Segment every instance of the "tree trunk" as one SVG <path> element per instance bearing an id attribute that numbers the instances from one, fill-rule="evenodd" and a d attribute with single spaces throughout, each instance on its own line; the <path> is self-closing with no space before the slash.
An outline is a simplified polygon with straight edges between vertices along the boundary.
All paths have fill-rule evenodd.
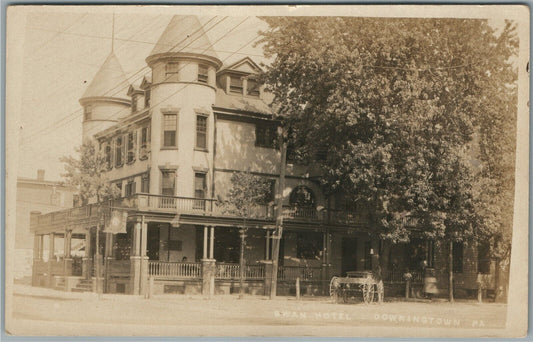
<path id="1" fill-rule="evenodd" d="M 276 220 L 276 228 L 272 238 L 273 247 L 272 256 L 272 274 L 270 298 L 271 299 L 275 298 L 277 293 L 277 286 L 278 264 L 280 243 L 283 231 L 283 192 L 285 185 L 286 157 L 287 144 L 285 140 L 285 136 L 284 129 L 280 128 L 280 132 L 279 136 L 281 149 L 280 174 L 278 189 Z"/>
<path id="2" fill-rule="evenodd" d="M 454 241 L 450 240 L 449 245 L 449 263 L 448 261 L 449 267 L 449 298 L 450 302 L 454 303 L 453 284 L 453 242 Z"/>
<path id="3" fill-rule="evenodd" d="M 241 239 L 240 250 L 240 258 L 239 263 L 240 267 L 239 268 L 240 272 L 239 277 L 239 298 L 242 299 L 244 295 L 244 272 L 245 264 L 244 259 L 245 237 L 245 229 L 241 229 L 240 234 Z"/>

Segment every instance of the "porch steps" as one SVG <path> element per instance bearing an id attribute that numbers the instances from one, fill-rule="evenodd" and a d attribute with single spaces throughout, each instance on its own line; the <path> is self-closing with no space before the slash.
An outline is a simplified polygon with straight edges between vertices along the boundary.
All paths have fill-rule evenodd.
<path id="1" fill-rule="evenodd" d="M 72 292 L 92 292 L 92 287 L 93 287 L 92 283 L 92 279 L 81 279 L 77 285 L 75 286 L 77 287 L 72 288 Z"/>
<path id="2" fill-rule="evenodd" d="M 55 285 L 54 289 L 56 290 L 63 291 L 65 290 L 65 279 L 64 277 L 60 277 L 55 279 Z"/>

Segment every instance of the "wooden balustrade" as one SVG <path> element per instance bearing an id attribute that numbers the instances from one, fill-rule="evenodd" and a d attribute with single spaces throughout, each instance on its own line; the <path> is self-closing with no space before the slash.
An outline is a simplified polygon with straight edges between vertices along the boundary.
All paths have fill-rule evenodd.
<path id="1" fill-rule="evenodd" d="M 235 263 L 216 263 L 216 270 L 215 279 L 231 279 L 233 280 L 240 279 L 240 265 Z M 263 265 L 245 265 L 244 272 L 244 279 L 264 279 L 265 275 Z"/>
<path id="2" fill-rule="evenodd" d="M 306 281 L 317 280 L 321 280 L 321 267 L 291 266 L 280 266 L 278 269 L 278 279 L 281 281 L 293 281 L 298 277 L 302 280 Z"/>
<path id="3" fill-rule="evenodd" d="M 201 270 L 202 268 L 201 263 L 193 262 L 173 262 L 153 261 L 149 261 L 148 266 L 150 276 L 162 278 L 200 278 L 202 273 Z"/>

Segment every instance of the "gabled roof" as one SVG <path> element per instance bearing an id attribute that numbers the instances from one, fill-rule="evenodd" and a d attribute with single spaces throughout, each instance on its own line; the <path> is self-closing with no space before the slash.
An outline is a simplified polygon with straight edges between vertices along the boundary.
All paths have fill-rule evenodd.
<path id="1" fill-rule="evenodd" d="M 151 83 L 152 83 L 152 79 L 151 75 L 145 75 L 143 78 L 142 83 L 141 81 L 140 88 L 144 90 L 145 90 L 150 87 Z"/>
<path id="2" fill-rule="evenodd" d="M 267 101 L 272 101 L 272 97 L 266 98 L 261 98 L 245 96 L 237 96 L 228 94 L 222 89 L 218 88 L 216 93 L 216 97 L 214 107 L 230 110 L 244 111 L 249 112 L 265 114 L 274 114 Z"/>
<path id="3" fill-rule="evenodd" d="M 144 92 L 139 86 L 131 85 L 130 86 L 127 93 L 128 96 L 132 96 L 133 94 L 140 93 L 144 93 Z"/>
<path id="4" fill-rule="evenodd" d="M 117 58 L 113 52 L 111 52 L 98 71 L 84 93 L 81 98 L 98 97 L 103 97 L 127 99 L 125 95 L 128 88 L 129 84 L 122 68 Z"/>
<path id="5" fill-rule="evenodd" d="M 263 71 L 262 68 L 249 57 L 246 57 L 242 59 L 226 67 L 225 67 L 218 72 L 219 74 L 230 71 L 236 71 L 249 74 L 252 73 L 260 73 Z"/>
<path id="6" fill-rule="evenodd" d="M 160 54 L 173 53 L 193 54 L 210 56 L 218 60 L 218 57 L 198 18 L 190 15 L 176 15 L 171 20 L 163 33 L 160 37 L 149 56 Z"/>

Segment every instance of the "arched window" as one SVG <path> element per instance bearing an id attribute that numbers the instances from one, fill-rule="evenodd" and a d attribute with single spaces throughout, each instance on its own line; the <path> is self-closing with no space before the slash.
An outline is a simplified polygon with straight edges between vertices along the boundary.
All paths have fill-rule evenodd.
<path id="1" fill-rule="evenodd" d="M 314 194 L 312 190 L 306 186 L 300 185 L 293 189 L 289 197 L 289 201 L 292 206 L 305 207 L 314 207 L 315 203 L 315 198 Z"/>

